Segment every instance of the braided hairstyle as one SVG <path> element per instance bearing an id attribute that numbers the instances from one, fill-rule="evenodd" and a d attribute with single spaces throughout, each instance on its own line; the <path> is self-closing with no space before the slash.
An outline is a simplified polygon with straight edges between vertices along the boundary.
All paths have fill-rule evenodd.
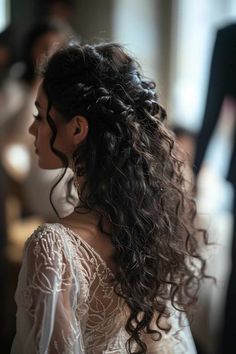
<path id="1" fill-rule="evenodd" d="M 137 353 L 147 353 L 147 348 L 141 337 L 142 333 L 155 334 L 157 340 L 161 339 L 161 318 L 170 316 L 168 302 L 181 311 L 185 310 L 196 301 L 200 280 L 205 277 L 205 262 L 199 252 L 199 235 L 203 235 L 203 241 L 207 243 L 205 231 L 196 229 L 194 224 L 196 209 L 194 201 L 185 189 L 186 185 L 182 173 L 183 163 L 177 159 L 175 152 L 177 148 L 172 135 L 166 127 L 165 123 L 166 113 L 158 102 L 154 83 L 143 76 L 137 62 L 118 44 L 108 43 L 104 44 L 77 46 L 73 45 L 59 50 L 51 57 L 43 71 L 43 87 L 49 102 L 48 113 L 52 105 L 60 112 L 67 122 L 78 114 L 88 118 L 89 132 L 85 142 L 78 146 L 73 156 L 77 175 L 86 175 L 86 190 L 81 191 L 82 207 L 99 212 L 101 216 L 99 227 L 104 232 L 105 221 L 109 221 L 112 226 L 110 237 L 115 249 L 115 259 L 118 269 L 115 281 L 115 290 L 118 295 L 123 297 L 130 310 L 126 325 L 126 330 L 130 336 L 127 345 L 128 352 L 133 354 L 132 347 L 135 342 L 138 349 Z M 51 148 L 69 166 L 65 156 L 53 148 L 56 135 L 56 128 L 48 117 L 52 130 Z M 155 328 L 150 326 L 155 318 Z"/>

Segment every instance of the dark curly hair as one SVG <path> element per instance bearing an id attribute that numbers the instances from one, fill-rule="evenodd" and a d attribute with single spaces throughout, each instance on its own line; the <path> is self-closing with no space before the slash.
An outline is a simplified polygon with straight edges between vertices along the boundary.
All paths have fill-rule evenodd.
<path id="1" fill-rule="evenodd" d="M 127 345 L 128 352 L 132 353 L 132 346 L 135 341 L 139 349 L 136 353 L 147 353 L 147 348 L 141 337 L 141 333 L 157 334 L 157 340 L 161 339 L 161 318 L 170 316 L 168 302 L 181 311 L 186 311 L 189 306 L 195 303 L 201 279 L 205 277 L 205 262 L 199 252 L 199 236 L 203 236 L 203 245 L 207 243 L 206 232 L 195 227 L 196 206 L 193 199 L 186 189 L 186 185 L 183 176 L 183 163 L 177 159 L 175 152 L 177 148 L 172 134 L 165 125 L 166 115 L 165 110 L 159 105 L 154 83 L 144 77 L 138 64 L 120 45 L 108 43 L 95 45 L 69 46 L 58 51 L 50 58 L 43 72 L 43 87 L 48 99 L 48 114 L 52 105 L 60 112 L 67 122 L 78 114 L 88 118 L 89 131 L 86 141 L 76 149 L 73 156 L 77 175 L 86 175 L 86 187 L 81 192 L 82 205 L 89 210 L 96 210 L 101 216 L 99 226 L 103 232 L 106 219 L 112 224 L 110 236 L 115 249 L 115 259 L 118 269 L 115 281 L 115 290 L 119 296 L 123 297 L 130 310 L 126 325 L 126 330 L 130 336 Z M 52 129 L 51 148 L 63 161 L 67 168 L 68 164 L 67 157 L 53 147 L 57 131 L 49 113 L 47 119 Z M 151 328 L 151 321 L 156 318 L 156 329 Z"/>

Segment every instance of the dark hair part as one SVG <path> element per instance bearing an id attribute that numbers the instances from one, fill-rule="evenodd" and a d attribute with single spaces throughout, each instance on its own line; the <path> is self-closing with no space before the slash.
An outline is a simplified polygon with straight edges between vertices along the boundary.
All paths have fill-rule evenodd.
<path id="1" fill-rule="evenodd" d="M 158 103 L 154 83 L 143 76 L 136 61 L 118 44 L 102 44 L 98 45 L 69 46 L 56 52 L 48 62 L 43 73 L 43 87 L 50 102 L 63 116 L 66 122 L 79 114 L 87 118 L 89 126 L 89 132 L 85 143 L 77 148 L 74 154 L 74 159 L 78 175 L 86 174 L 87 186 L 81 193 L 84 208 L 98 211 L 101 216 L 100 227 L 103 231 L 103 220 L 108 219 L 113 227 L 110 236 L 115 249 L 115 258 L 118 269 L 116 276 L 116 292 L 124 298 L 131 312 L 126 324 L 126 329 L 130 336 L 126 349 L 132 354 L 132 346 L 135 342 L 140 350 L 135 353 L 147 353 L 147 347 L 140 337 L 143 332 L 157 334 L 157 340 L 161 338 L 161 320 L 163 316 L 169 316 L 168 301 L 182 312 L 196 301 L 200 280 L 205 277 L 205 262 L 199 253 L 199 233 L 203 235 L 204 243 L 207 243 L 205 230 L 197 230 L 194 224 L 196 211 L 195 202 L 186 190 L 182 170 L 183 164 L 175 156 L 175 146 L 173 137 L 165 125 L 166 112 Z M 156 328 L 151 330 L 151 322 L 155 318 Z M 55 131 L 51 140 L 52 146 L 56 135 Z"/>

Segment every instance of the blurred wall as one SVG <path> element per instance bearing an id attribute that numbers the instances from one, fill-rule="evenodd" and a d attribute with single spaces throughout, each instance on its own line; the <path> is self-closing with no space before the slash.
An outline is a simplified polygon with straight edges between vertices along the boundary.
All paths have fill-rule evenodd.
<path id="1" fill-rule="evenodd" d="M 167 107 L 170 87 L 170 59 L 172 44 L 172 38 L 173 0 L 148 0 L 148 4 L 146 0 L 77 0 L 75 10 L 75 14 L 73 22 L 74 28 L 81 38 L 83 42 L 96 42 L 100 40 L 113 40 L 125 45 L 140 61 L 146 75 L 153 78 L 157 83 L 157 89 L 163 105 Z M 12 22 L 19 30 L 19 37 L 26 30 L 30 23 L 37 19 L 40 12 L 41 0 L 9 0 L 11 3 L 11 16 Z"/>
<path id="2" fill-rule="evenodd" d="M 76 11 L 74 21 L 74 27 L 85 41 L 90 41 L 94 40 L 98 38 L 111 39 L 112 37 L 112 12 L 114 0 L 88 0 L 90 1 L 82 0 L 78 0 L 75 2 L 76 6 L 75 7 Z M 9 0 L 11 3 L 11 19 L 12 23 L 18 26 L 22 32 L 24 30 L 29 26 L 30 23 L 37 19 L 39 13 L 38 9 L 40 8 L 40 0 L 20 0 Z"/>
<path id="3" fill-rule="evenodd" d="M 93 42 L 99 39 L 110 40 L 112 39 L 112 16 L 114 4 L 114 0 L 78 0 L 77 3 L 77 12 L 75 18 L 76 19 L 75 24 L 76 29 L 83 39 L 85 41 Z"/>

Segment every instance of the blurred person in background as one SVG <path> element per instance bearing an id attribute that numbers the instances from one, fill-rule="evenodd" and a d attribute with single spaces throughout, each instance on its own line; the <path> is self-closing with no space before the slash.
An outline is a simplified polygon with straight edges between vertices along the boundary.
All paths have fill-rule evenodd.
<path id="1" fill-rule="evenodd" d="M 196 146 L 196 151 L 194 163 L 194 170 L 197 176 L 200 170 L 207 148 L 220 116 L 221 109 L 226 98 L 230 98 L 234 103 L 234 117 L 236 121 L 236 24 L 232 24 L 218 31 L 214 48 L 210 72 L 210 77 L 205 110 L 202 127 L 198 135 Z M 233 149 L 227 179 L 232 184 L 234 191 L 233 216 L 234 220 L 234 226 L 232 242 L 232 263 L 225 305 L 225 310 L 222 328 L 223 328 L 222 342 L 220 352 L 220 354 L 231 354 L 236 353 L 236 193 L 236 124 L 234 124 Z"/>
<path id="2" fill-rule="evenodd" d="M 7 87 L 11 86 L 8 99 L 4 98 L 0 110 L 0 154 L 4 175 L 9 186 L 8 191 L 3 194 L 5 202 L 1 199 L 1 207 L 6 206 L 6 213 L 0 216 L 7 214 L 5 222 L 7 233 L 5 261 L 2 268 L 3 273 L 7 266 L 8 281 L 3 284 L 1 296 L 5 293 L 2 305 L 4 316 L 1 336 L 5 344 L 5 352 L 9 352 L 9 347 L 15 332 L 15 307 L 13 296 L 15 289 L 24 242 L 27 235 L 44 220 L 55 220 L 57 217 L 51 206 L 48 196 L 50 185 L 58 175 L 59 171 L 41 171 L 35 162 L 32 141 L 27 132 L 33 118 L 32 115 L 37 88 L 40 82 L 36 68 L 44 56 L 49 56 L 54 46 L 60 47 L 69 41 L 74 36 L 69 26 L 59 21 L 44 19 L 32 25 L 27 34 L 23 46 L 23 55 L 22 62 L 14 65 L 6 76 Z M 4 185 L 1 180 L 0 192 Z M 58 196 L 64 192 L 58 191 Z M 15 90 L 12 89 L 14 83 Z M 40 194 L 40 203 L 38 198 Z"/>
<path id="3" fill-rule="evenodd" d="M 0 297 L 0 315 L 1 323 L 3 323 L 4 313 L 4 306 L 1 305 L 4 303 L 4 292 L 3 290 L 5 286 L 6 278 L 5 255 L 5 251 L 7 240 L 7 231 L 6 208 L 6 201 L 7 187 L 8 189 L 6 174 L 4 169 L 2 165 L 0 160 L 0 282 L 1 286 Z M 0 340 L 2 339 L 1 336 L 2 336 L 2 332 L 0 332 Z"/>
<path id="4" fill-rule="evenodd" d="M 72 28 L 73 27 L 75 14 L 76 14 L 76 0 L 41 0 L 40 3 L 40 10 L 43 16 L 45 16 L 49 17 L 53 19 L 58 19 L 64 22 L 69 24 Z"/>
<path id="5" fill-rule="evenodd" d="M 14 36 L 12 27 L 8 26 L 5 30 L 0 33 L 0 84 L 7 77 L 9 70 L 13 60 L 13 52 L 12 47 L 13 43 L 13 36 Z"/>
<path id="6" fill-rule="evenodd" d="M 7 119 L 17 113 L 22 106 L 23 102 L 22 95 L 23 95 L 20 91 L 20 86 L 11 71 L 12 66 L 17 59 L 16 50 L 16 45 L 15 43 L 16 39 L 15 32 L 12 26 L 8 26 L 4 31 L 0 33 L 0 129 Z"/>
<path id="7" fill-rule="evenodd" d="M 8 26 L 4 31 L 0 33 L 0 132 L 5 123 L 12 115 L 16 114 L 22 105 L 21 94 L 18 95 L 20 85 L 10 76 L 10 70 L 15 58 L 14 47 L 15 38 L 14 31 L 12 26 Z M 9 178 L 2 160 L 2 156 L 0 156 L 0 282 L 1 286 L 0 295 L 0 318 L 1 322 L 0 333 L 1 351 L 5 352 L 6 345 L 9 349 L 9 344 L 14 334 L 14 324 L 12 320 L 11 330 L 9 329 L 7 321 L 6 301 L 6 285 L 9 280 L 9 276 L 6 258 L 6 248 L 8 240 L 7 204 L 9 189 Z M 8 293 L 7 295 L 12 296 L 12 293 Z"/>
<path id="8" fill-rule="evenodd" d="M 59 46 L 68 42 L 72 37 L 72 33 L 69 27 L 60 21 L 45 19 L 33 25 L 27 34 L 23 47 L 23 59 L 24 69 L 20 79 L 21 85 L 21 89 L 24 93 L 23 100 L 23 104 L 20 110 L 9 118 L 3 125 L 0 133 L 1 137 L 1 155 L 6 169 L 11 178 L 18 184 L 19 196 L 22 209 L 20 213 L 22 216 L 33 215 L 39 215 L 47 219 L 56 218 L 47 197 L 49 180 L 54 178 L 56 174 L 39 170 L 32 158 L 33 153 L 31 140 L 27 133 L 27 129 L 32 119 L 32 108 L 34 104 L 36 92 L 39 82 L 36 70 L 37 66 L 44 56 L 48 55 L 54 46 Z M 39 204 L 34 195 L 36 189 L 40 191 L 41 197 L 41 203 Z"/>

